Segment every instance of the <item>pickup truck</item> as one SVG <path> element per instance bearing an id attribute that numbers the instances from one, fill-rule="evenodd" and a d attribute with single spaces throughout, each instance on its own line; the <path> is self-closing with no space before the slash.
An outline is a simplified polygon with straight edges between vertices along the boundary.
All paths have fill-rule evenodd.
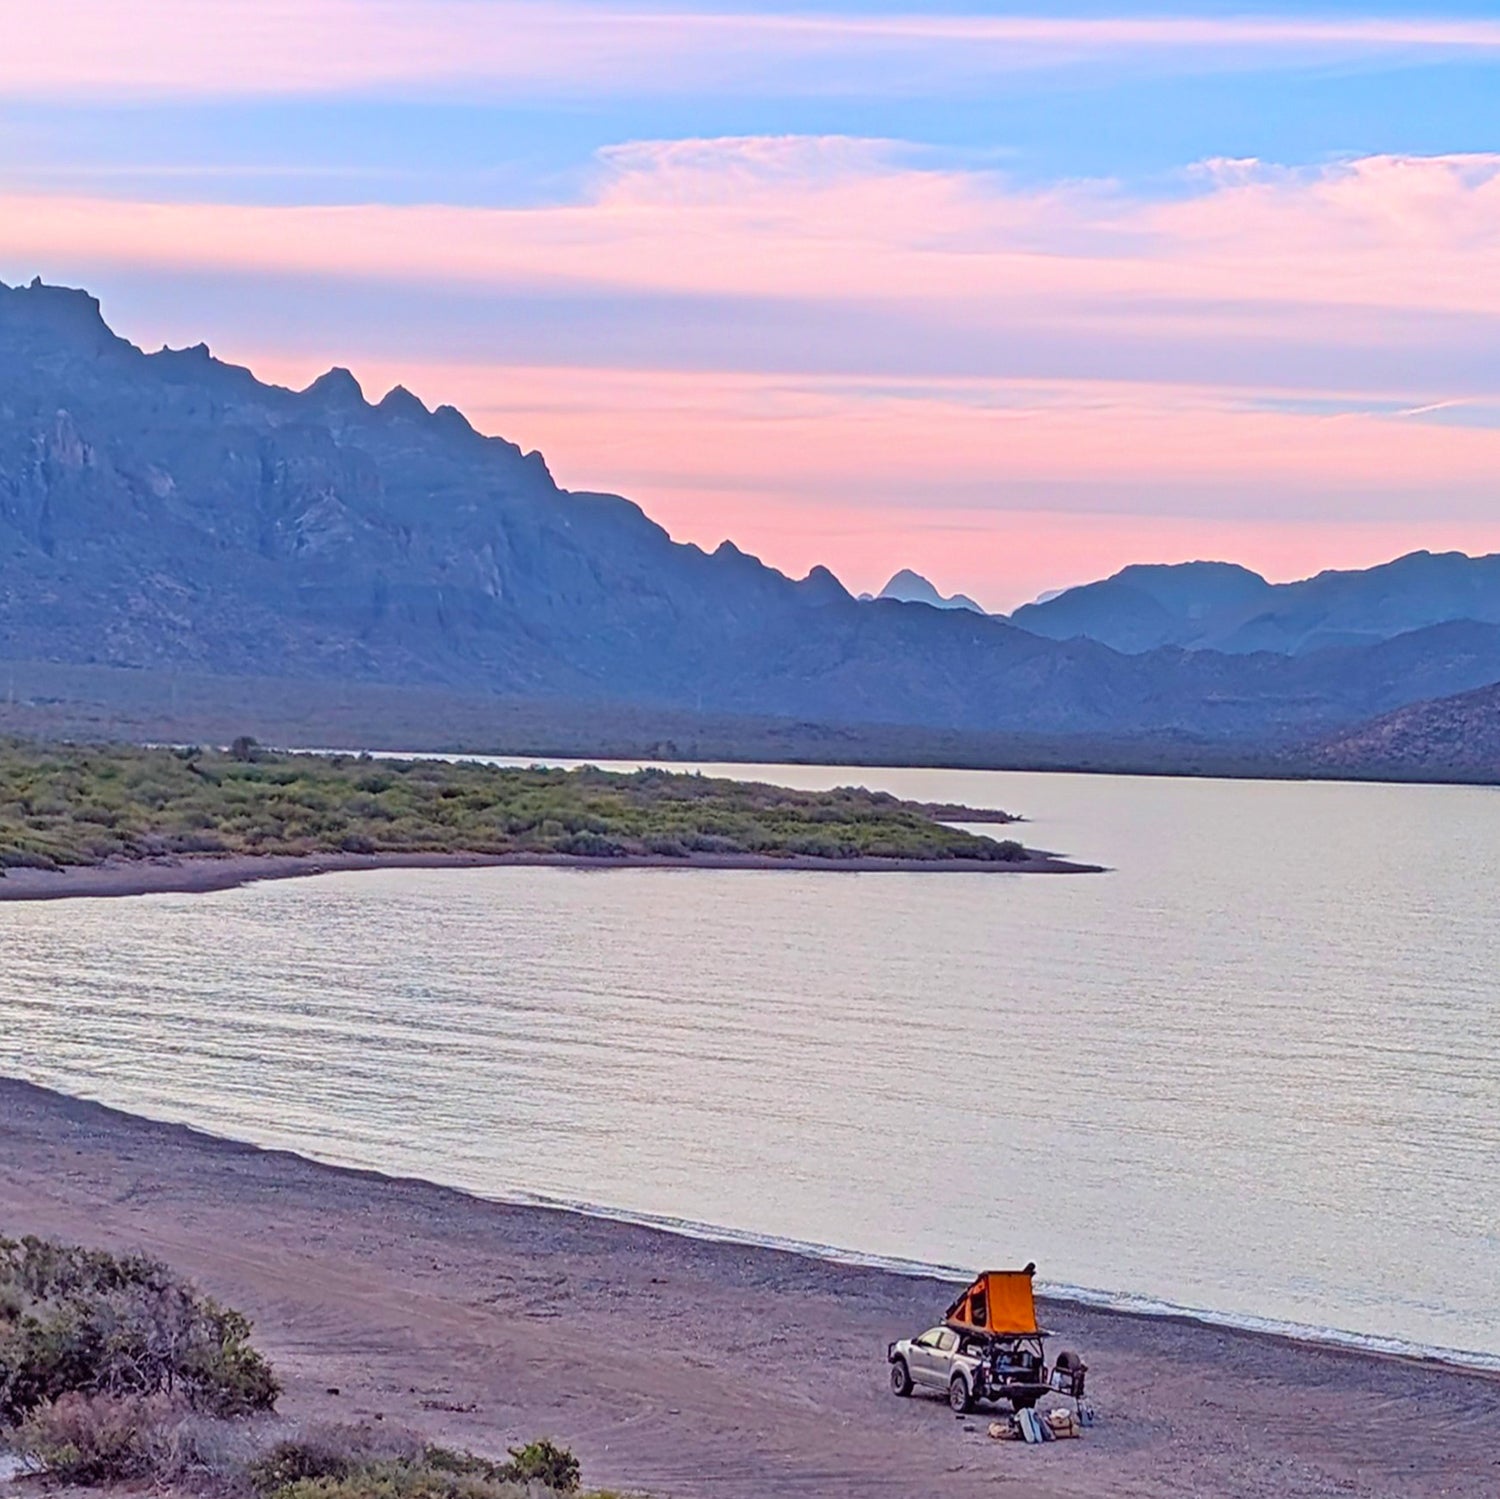
<path id="1" fill-rule="evenodd" d="M 887 1352 L 892 1393 L 905 1397 L 918 1388 L 945 1393 L 952 1409 L 963 1414 L 977 1403 L 1006 1401 L 1016 1411 L 1033 1406 L 1051 1388 L 1040 1349 L 1034 1351 L 1027 1340 L 937 1326 L 915 1337 L 890 1343 Z"/>

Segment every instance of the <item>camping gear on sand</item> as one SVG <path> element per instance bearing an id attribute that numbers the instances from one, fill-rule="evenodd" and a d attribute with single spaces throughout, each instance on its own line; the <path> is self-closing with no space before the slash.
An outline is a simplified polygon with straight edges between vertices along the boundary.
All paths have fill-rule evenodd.
<path id="1" fill-rule="evenodd" d="M 1087 1367 L 1076 1353 L 1064 1349 L 1058 1356 L 1050 1380 L 1051 1389 L 1079 1401 L 1083 1396 L 1087 1371 Z"/>
<path id="2" fill-rule="evenodd" d="M 1082 1424 L 1073 1413 L 1063 1409 L 1056 1409 L 1041 1413 L 1027 1409 L 1006 1418 L 989 1423 L 987 1434 L 991 1440 L 1035 1442 L 1039 1441 L 1077 1439 L 1083 1435 Z M 1034 1435 L 1027 1435 L 1028 1428 L 1034 1426 Z"/>

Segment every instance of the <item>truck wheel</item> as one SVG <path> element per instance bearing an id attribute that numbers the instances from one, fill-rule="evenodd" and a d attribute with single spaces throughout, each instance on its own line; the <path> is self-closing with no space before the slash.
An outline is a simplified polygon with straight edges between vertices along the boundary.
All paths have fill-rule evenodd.
<path id="1" fill-rule="evenodd" d="M 949 1404 L 951 1409 L 960 1414 L 968 1413 L 972 1406 L 971 1398 L 968 1385 L 962 1374 L 954 1376 L 950 1382 L 949 1391 Z"/>
<path id="2" fill-rule="evenodd" d="M 890 1382 L 892 1393 L 899 1397 L 908 1397 L 912 1392 L 913 1386 L 908 1367 L 904 1359 L 899 1357 L 892 1361 L 890 1372 Z"/>

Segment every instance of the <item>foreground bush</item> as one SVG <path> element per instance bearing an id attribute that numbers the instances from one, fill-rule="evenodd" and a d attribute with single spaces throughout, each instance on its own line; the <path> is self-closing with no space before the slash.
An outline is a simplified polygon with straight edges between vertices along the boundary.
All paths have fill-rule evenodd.
<path id="1" fill-rule="evenodd" d="M 511 1449 L 508 1461 L 496 1462 L 465 1452 L 429 1445 L 413 1434 L 366 1426 L 316 1426 L 269 1444 L 265 1423 L 207 1417 L 169 1396 L 121 1396 L 73 1393 L 39 1407 L 7 1434 L 10 1446 L 54 1481 L 91 1486 L 131 1485 L 196 1492 L 224 1499 L 565 1499 L 612 1499 L 606 1494 L 579 1495 L 580 1464 L 570 1451 L 544 1439 Z"/>
<path id="2" fill-rule="evenodd" d="M 85 1485 L 143 1484 L 234 1499 L 544 1499 L 578 1493 L 580 1465 L 572 1453 L 545 1439 L 512 1449 L 506 1462 L 430 1445 L 417 1436 L 381 1426 L 321 1426 L 286 1435 L 286 1427 L 273 1421 L 237 1419 L 271 1411 L 279 1390 L 269 1365 L 250 1345 L 247 1319 L 204 1298 L 161 1263 L 31 1239 L 0 1241 L 0 1441 L 56 1481 Z"/>
<path id="3" fill-rule="evenodd" d="M 169 1396 L 115 1396 L 72 1393 L 39 1407 L 8 1434 L 10 1445 L 32 1465 L 46 1470 L 54 1480 L 97 1486 L 141 1482 L 226 1494 L 247 1492 L 244 1474 L 254 1450 L 254 1434 L 242 1424 L 204 1416 Z"/>
<path id="4" fill-rule="evenodd" d="M 470 1453 L 429 1445 L 361 1427 L 326 1427 L 275 1445 L 249 1469 L 251 1482 L 263 1499 L 505 1499 L 538 1486 L 550 1494 L 573 1494 L 580 1484 L 580 1464 L 571 1452 L 544 1438 L 510 1450 L 508 1461 L 497 1463 Z"/>
<path id="5" fill-rule="evenodd" d="M 0 1240 L 0 1426 L 14 1425 L 44 1405 L 71 1395 L 168 1396 L 183 1406 L 223 1417 L 271 1409 L 280 1390 L 269 1365 L 249 1343 L 250 1325 L 242 1315 L 201 1296 L 164 1265 L 143 1257 L 125 1257 L 29 1238 L 19 1241 Z"/>
<path id="6" fill-rule="evenodd" d="M 416 1438 L 389 1428 L 339 1424 L 306 1427 L 293 1437 L 279 1440 L 259 1455 L 248 1469 L 248 1477 L 257 1494 L 270 1496 L 307 1480 L 343 1480 L 359 1469 L 380 1463 L 412 1463 L 421 1460 L 428 1448 Z"/>
<path id="7" fill-rule="evenodd" d="M 505 1476 L 515 1481 L 526 1483 L 538 1482 L 556 1491 L 565 1493 L 577 1490 L 580 1480 L 580 1465 L 572 1453 L 557 1446 L 548 1440 L 543 1439 L 510 1450 L 510 1462 L 502 1466 Z"/>
<path id="8" fill-rule="evenodd" d="M 128 1482 L 152 1476 L 152 1435 L 163 1414 L 145 1400 L 71 1393 L 34 1410 L 13 1433 L 12 1444 L 26 1459 L 60 1481 L 90 1485 Z"/>

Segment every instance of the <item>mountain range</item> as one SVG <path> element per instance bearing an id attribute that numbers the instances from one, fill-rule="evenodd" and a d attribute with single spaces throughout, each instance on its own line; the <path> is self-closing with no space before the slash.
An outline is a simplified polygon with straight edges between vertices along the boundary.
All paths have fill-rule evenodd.
<path id="1" fill-rule="evenodd" d="M 405 684 L 475 697 L 628 704 L 650 709 L 963 730 L 1278 741 L 1321 735 L 1418 700 L 1458 693 L 1500 680 L 1500 624 L 1487 615 L 1436 622 L 1388 636 L 1302 623 L 1296 651 L 1185 647 L 1181 639 L 1092 640 L 1068 623 L 1069 594 L 1004 621 L 972 610 L 887 599 L 859 603 L 826 568 L 793 580 L 726 542 L 711 552 L 677 542 L 625 498 L 561 490 L 539 454 L 479 433 L 452 407 L 429 408 L 400 386 L 371 404 L 348 371 L 333 369 L 299 393 L 269 384 L 197 347 L 146 354 L 108 329 L 91 295 L 39 283 L 0 290 L 0 658 L 271 680 Z M 1240 569 L 1131 569 L 1109 583 L 1169 618 L 1219 619 L 1231 593 L 1251 609 L 1269 585 Z M 1276 605 L 1275 619 L 1312 619 Z"/>
<path id="2" fill-rule="evenodd" d="M 1130 654 L 1166 647 L 1243 654 L 1264 650 L 1291 655 L 1374 644 L 1408 632 L 1460 620 L 1500 625 L 1500 556 L 1470 557 L 1460 553 L 1432 554 L 1423 550 L 1365 570 L 1327 571 L 1301 581 L 1275 585 L 1245 567 L 1223 562 L 1129 566 L 1108 579 L 1069 589 L 1044 602 L 1023 606 L 1010 616 L 1011 623 L 1052 639 L 1088 638 Z"/>

